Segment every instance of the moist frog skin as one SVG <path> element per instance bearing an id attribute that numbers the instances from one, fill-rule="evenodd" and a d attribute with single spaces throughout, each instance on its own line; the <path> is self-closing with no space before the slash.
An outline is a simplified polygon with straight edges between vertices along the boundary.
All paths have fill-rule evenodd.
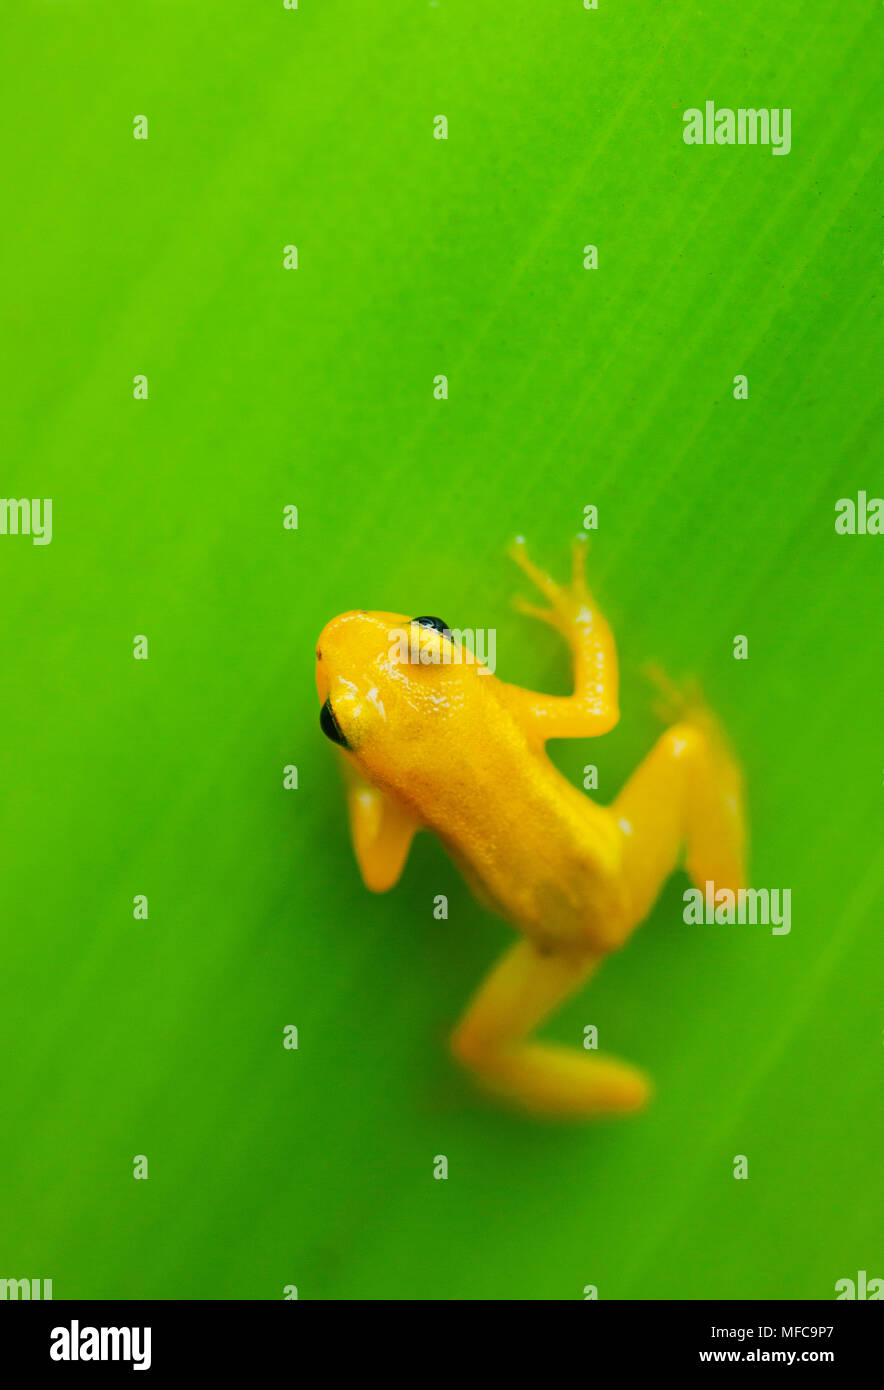
<path id="1" fill-rule="evenodd" d="M 566 780 L 545 754 L 548 739 L 597 737 L 613 729 L 619 718 L 617 657 L 613 634 L 585 581 L 586 538 L 574 542 L 571 582 L 563 587 L 531 562 L 520 539 L 509 552 L 546 601 L 540 607 L 518 600 L 521 611 L 557 629 L 572 651 L 574 690 L 570 696 L 551 696 L 506 683 L 453 649 L 451 630 L 439 617 L 352 610 L 327 623 L 315 649 L 321 730 L 334 744 L 343 768 L 353 848 L 365 885 L 377 893 L 393 888 L 402 873 L 414 834 L 422 828 L 436 834 L 479 900 L 509 922 L 518 938 L 486 977 L 450 1036 L 451 1053 L 485 1090 L 526 1113 L 554 1118 L 624 1115 L 642 1109 L 650 1097 L 650 1080 L 630 1063 L 599 1053 L 534 1040 L 535 1029 L 594 974 L 607 954 L 621 949 L 650 911 L 666 878 L 683 862 L 695 886 L 710 882 L 736 892 L 745 885 L 745 826 L 742 775 L 713 717 L 700 700 L 683 702 L 678 714 L 608 807 L 596 803 Z"/>

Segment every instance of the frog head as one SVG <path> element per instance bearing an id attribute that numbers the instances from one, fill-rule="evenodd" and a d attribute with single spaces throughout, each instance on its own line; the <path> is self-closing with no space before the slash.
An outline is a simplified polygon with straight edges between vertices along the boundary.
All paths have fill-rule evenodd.
<path id="1" fill-rule="evenodd" d="M 468 659 L 457 637 L 442 619 L 424 615 L 412 618 L 402 614 L 355 610 L 336 617 L 323 629 L 316 647 L 316 678 L 320 707 L 320 726 L 324 734 L 360 766 L 369 780 L 384 783 L 407 781 L 452 757 L 458 763 L 458 721 L 475 695 L 475 680 L 481 668 Z"/>

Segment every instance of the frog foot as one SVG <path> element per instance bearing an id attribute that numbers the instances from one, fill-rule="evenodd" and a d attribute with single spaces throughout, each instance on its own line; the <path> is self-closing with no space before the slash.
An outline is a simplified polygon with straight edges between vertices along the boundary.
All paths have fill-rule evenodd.
<path id="1" fill-rule="evenodd" d="M 522 613 L 542 621 L 568 636 L 573 630 L 575 623 L 592 623 L 595 604 L 594 599 L 586 584 L 585 575 L 585 559 L 588 548 L 588 538 L 585 533 L 578 533 L 572 544 L 572 572 L 570 586 L 559 585 L 544 571 L 532 562 L 527 554 L 525 539 L 520 536 L 515 538 L 508 548 L 509 555 L 548 600 L 548 607 L 542 607 L 528 602 L 519 596 L 514 599 L 514 606 Z"/>
<path id="2" fill-rule="evenodd" d="M 656 692 L 656 698 L 652 705 L 653 713 L 667 726 L 687 724 L 705 734 L 710 745 L 723 763 L 735 762 L 734 756 L 722 724 L 707 702 L 697 678 L 690 677 L 679 683 L 674 682 L 659 665 L 651 662 L 643 666 L 643 673 Z"/>

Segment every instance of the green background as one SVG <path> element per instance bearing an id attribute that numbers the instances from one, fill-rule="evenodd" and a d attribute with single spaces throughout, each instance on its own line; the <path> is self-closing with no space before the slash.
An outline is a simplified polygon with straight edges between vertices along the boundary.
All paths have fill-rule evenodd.
<path id="1" fill-rule="evenodd" d="M 880 4 L 660 3 L 358 3 L 30 3 L 4 7 L 4 496 L 54 498 L 52 545 L 0 536 L 2 679 L 1 1275 L 53 1278 L 55 1297 L 276 1298 L 293 1282 L 302 1298 L 581 1298 L 588 1283 L 604 1298 L 833 1297 L 837 1278 L 881 1275 L 882 897 L 882 538 L 834 534 L 836 499 L 884 490 L 875 457 L 882 235 L 876 210 Z M 498 629 L 498 674 L 546 690 L 568 689 L 564 646 L 510 607 L 523 582 L 502 552 L 516 531 L 557 574 L 588 503 L 600 507 L 589 572 L 615 627 L 623 666 L 622 723 L 604 741 L 553 745 L 553 757 L 574 781 L 594 761 L 608 801 L 658 734 L 641 665 L 655 657 L 677 678 L 694 673 L 725 720 L 748 773 L 755 884 L 792 889 L 793 932 L 683 926 L 679 874 L 630 945 L 546 1031 L 578 1044 L 591 1021 L 607 1049 L 649 1070 L 658 1092 L 647 1114 L 625 1122 L 542 1126 L 491 1107 L 449 1061 L 444 1040 L 469 994 L 512 936 L 476 904 L 434 840 L 420 836 L 398 888 L 379 898 L 362 889 L 349 847 L 337 770 L 317 727 L 313 645 L 324 622 L 352 606 L 442 614 L 454 626 Z M 682 111 L 704 104 L 792 108 L 792 151 L 684 146 Z M 450 895 L 449 921 L 433 920 L 435 894 Z M 134 635 L 149 636 L 149 661 L 132 660 Z M 134 1155 L 149 1156 L 149 1181 L 132 1180 Z M 132 920 L 136 893 L 149 895 L 149 921 Z M 284 505 L 299 506 L 300 530 L 282 529 Z M 282 1049 L 284 1025 L 299 1026 L 299 1051 Z M 599 270 L 583 270 L 584 244 L 599 246 Z M 749 636 L 749 660 L 733 661 L 734 635 Z M 299 270 L 282 269 L 284 245 L 299 246 Z M 298 765 L 300 790 L 283 790 L 285 764 Z M 749 1181 L 733 1180 L 734 1155 L 749 1157 Z M 431 138 L 437 113 L 451 122 L 447 143 Z M 449 1181 L 432 1178 L 434 1155 L 449 1157 Z M 436 374 L 450 377 L 449 400 L 432 399 Z M 149 376 L 149 400 L 133 400 L 135 374 Z M 749 400 L 733 399 L 735 374 L 748 375 Z"/>

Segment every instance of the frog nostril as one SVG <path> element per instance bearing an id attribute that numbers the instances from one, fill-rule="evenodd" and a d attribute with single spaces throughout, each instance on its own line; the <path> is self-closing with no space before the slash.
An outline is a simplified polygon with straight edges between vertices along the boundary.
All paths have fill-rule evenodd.
<path id="1" fill-rule="evenodd" d="M 346 748 L 350 747 L 336 719 L 328 698 L 321 708 L 320 719 L 320 726 L 326 737 L 340 746 Z"/>

